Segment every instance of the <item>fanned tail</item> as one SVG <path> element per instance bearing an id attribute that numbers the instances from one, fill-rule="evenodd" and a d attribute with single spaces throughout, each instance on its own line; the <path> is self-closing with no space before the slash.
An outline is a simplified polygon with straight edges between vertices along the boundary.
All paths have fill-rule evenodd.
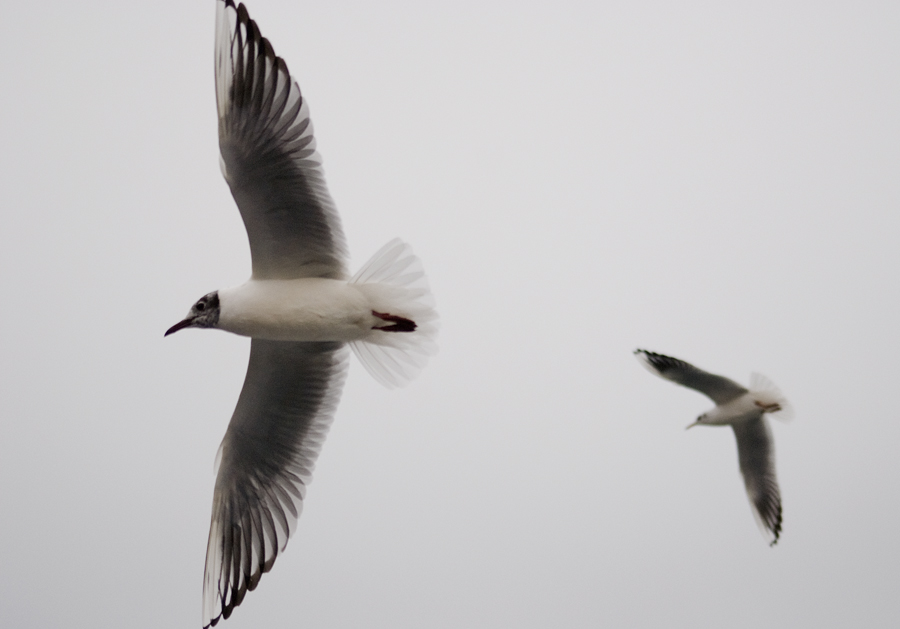
<path id="1" fill-rule="evenodd" d="M 373 305 L 373 314 L 392 324 L 373 330 L 366 339 L 350 343 L 352 349 L 368 372 L 381 383 L 390 388 L 404 385 L 416 377 L 437 349 L 436 341 L 438 316 L 434 307 L 434 301 L 421 263 L 408 244 L 399 239 L 393 239 L 378 251 L 351 279 L 368 297 Z"/>
<path id="2" fill-rule="evenodd" d="M 779 409 L 765 412 L 782 421 L 790 421 L 794 416 L 794 410 L 792 406 L 777 386 L 764 375 L 757 373 L 752 373 L 750 381 L 750 389 L 759 403 L 765 406 L 776 407 Z"/>

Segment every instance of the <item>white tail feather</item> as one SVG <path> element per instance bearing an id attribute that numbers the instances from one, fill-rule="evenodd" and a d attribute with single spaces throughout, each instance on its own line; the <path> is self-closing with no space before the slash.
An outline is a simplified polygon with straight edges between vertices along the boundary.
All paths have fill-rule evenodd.
<path id="1" fill-rule="evenodd" d="M 374 329 L 366 339 L 350 343 L 352 349 L 368 372 L 378 381 L 389 388 L 404 385 L 417 376 L 431 355 L 436 353 L 437 316 L 432 295 L 420 260 L 414 255 L 410 246 L 399 239 L 394 239 L 381 248 L 351 279 L 367 295 L 375 310 L 415 321 L 416 329 L 412 332 L 388 332 Z"/>
<path id="2" fill-rule="evenodd" d="M 750 389 L 755 395 L 758 400 L 765 405 L 776 404 L 780 407 L 779 411 L 767 413 L 782 421 L 788 421 L 794 417 L 794 410 L 792 406 L 776 385 L 764 375 L 757 373 L 752 373 L 750 381 Z"/>

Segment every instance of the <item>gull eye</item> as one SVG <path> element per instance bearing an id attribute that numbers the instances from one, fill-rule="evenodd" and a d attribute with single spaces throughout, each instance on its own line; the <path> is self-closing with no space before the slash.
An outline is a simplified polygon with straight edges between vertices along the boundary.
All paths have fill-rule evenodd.
<path id="1" fill-rule="evenodd" d="M 202 302 L 198 302 L 195 306 L 195 309 L 202 312 L 205 308 L 206 303 Z"/>

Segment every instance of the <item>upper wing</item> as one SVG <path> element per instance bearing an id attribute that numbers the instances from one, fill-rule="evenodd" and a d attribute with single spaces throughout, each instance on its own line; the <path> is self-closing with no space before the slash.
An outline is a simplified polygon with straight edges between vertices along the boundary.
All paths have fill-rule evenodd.
<path id="1" fill-rule="evenodd" d="M 253 339 L 247 375 L 235 410 L 220 449 L 220 461 L 215 487 L 204 580 L 203 607 L 203 627 L 216 624 L 221 617 L 227 618 L 249 590 L 254 589 L 263 573 L 270 570 L 278 553 L 283 551 L 299 517 L 306 488 L 335 411 L 346 374 L 348 350 L 342 343 L 322 342 L 282 342 Z"/>
<path id="2" fill-rule="evenodd" d="M 682 385 L 696 390 L 708 396 L 717 404 L 723 404 L 736 398 L 747 392 L 746 388 L 727 378 L 706 372 L 682 360 L 644 350 L 638 349 L 635 354 L 641 362 L 653 373 Z"/>
<path id="3" fill-rule="evenodd" d="M 346 278 L 346 248 L 339 217 L 326 186 L 307 104 L 283 60 L 276 56 L 270 43 L 262 36 L 242 3 L 236 8 L 231 0 L 218 0 L 217 5 L 215 71 L 221 165 L 248 232 L 252 258 L 253 276 L 259 279 L 287 279 L 306 277 Z"/>
<path id="4" fill-rule="evenodd" d="M 782 509 L 779 489 L 776 477 L 773 440 L 767 420 L 762 416 L 757 419 L 732 424 L 736 436 L 740 467 L 748 495 L 759 524 L 772 535 L 771 546 L 778 542 L 782 521 Z"/>

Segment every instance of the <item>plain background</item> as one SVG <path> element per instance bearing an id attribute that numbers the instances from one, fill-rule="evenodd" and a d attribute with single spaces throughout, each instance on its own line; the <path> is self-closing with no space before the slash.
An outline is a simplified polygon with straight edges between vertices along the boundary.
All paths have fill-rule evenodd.
<path id="1" fill-rule="evenodd" d="M 406 390 L 383 390 L 355 360 L 298 529 L 287 551 L 224 626 L 337 628 L 656 627 L 897 627 L 900 601 L 900 419 L 897 406 L 900 236 L 900 6 L 895 2 L 506 2 L 342 2 L 254 0 L 248 8 L 308 97 L 330 188 L 343 217 L 354 269 L 394 235 L 408 240 L 424 260 L 442 317 L 441 351 Z M 3 2 L 0 53 L 0 166 L 5 227 L 0 232 L 0 487 L 0 625 L 7 627 L 199 627 L 201 584 L 212 491 L 214 457 L 242 384 L 250 342 L 224 333 L 192 330 L 164 339 L 162 333 L 207 291 L 242 283 L 250 271 L 245 232 L 218 167 L 213 78 L 214 1 L 85 2 Z M 712 404 L 702 396 L 649 375 L 630 355 L 637 346 L 666 353 L 746 383 L 759 370 L 781 387 L 797 410 L 793 423 L 773 425 L 784 506 L 784 537 L 774 549 L 758 533 L 740 480 L 731 430 L 684 427 Z"/>

